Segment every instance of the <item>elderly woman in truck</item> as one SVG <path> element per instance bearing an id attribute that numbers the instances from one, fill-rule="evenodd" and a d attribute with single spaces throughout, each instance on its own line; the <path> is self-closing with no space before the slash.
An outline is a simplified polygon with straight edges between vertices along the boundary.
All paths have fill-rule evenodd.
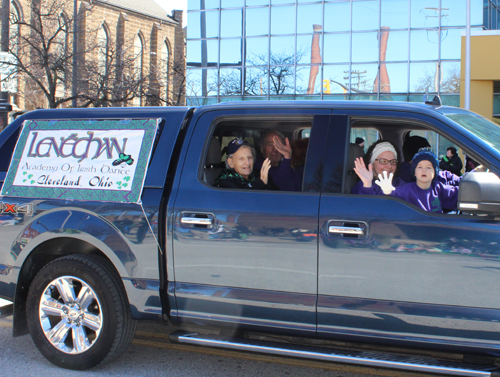
<path id="1" fill-rule="evenodd" d="M 268 181 L 268 175 L 271 163 L 268 158 L 264 161 L 260 170 L 260 177 L 256 177 L 253 168 L 255 157 L 255 151 L 246 140 L 240 138 L 236 138 L 229 143 L 227 147 L 227 153 L 226 168 L 222 171 L 220 176 L 216 180 L 215 185 L 222 188 L 253 189 L 267 189 Z"/>

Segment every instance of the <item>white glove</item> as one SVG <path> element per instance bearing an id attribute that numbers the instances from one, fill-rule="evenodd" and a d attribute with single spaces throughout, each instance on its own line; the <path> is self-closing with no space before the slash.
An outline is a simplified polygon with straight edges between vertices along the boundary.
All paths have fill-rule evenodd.
<path id="1" fill-rule="evenodd" d="M 387 172 L 383 170 L 383 175 L 381 174 L 378 175 L 379 180 L 376 180 L 375 183 L 380 186 L 380 187 L 385 195 L 389 195 L 396 188 L 392 185 L 393 173 L 390 173 L 389 177 L 387 177 Z"/>

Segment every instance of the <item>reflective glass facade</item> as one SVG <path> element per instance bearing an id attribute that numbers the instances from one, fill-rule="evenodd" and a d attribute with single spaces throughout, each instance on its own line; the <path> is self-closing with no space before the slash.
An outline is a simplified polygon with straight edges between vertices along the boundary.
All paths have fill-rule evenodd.
<path id="1" fill-rule="evenodd" d="M 186 91 L 188 104 L 197 105 L 228 101 L 269 99 L 384 100 L 421 101 L 423 92 L 439 93 L 446 104 L 459 105 L 461 36 L 466 24 L 466 0 L 192 0 L 188 0 L 187 63 Z M 471 28 L 498 29 L 500 25 L 500 0 L 471 0 Z"/>

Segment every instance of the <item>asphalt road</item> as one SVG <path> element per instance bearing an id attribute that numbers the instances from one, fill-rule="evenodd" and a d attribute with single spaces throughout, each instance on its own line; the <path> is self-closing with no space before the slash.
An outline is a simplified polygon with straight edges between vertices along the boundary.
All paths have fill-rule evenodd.
<path id="1" fill-rule="evenodd" d="M 168 341 L 168 333 L 175 331 L 174 327 L 159 323 L 140 323 L 134 341 L 125 354 L 113 362 L 86 372 L 65 370 L 52 365 L 39 353 L 29 336 L 12 338 L 12 316 L 0 320 L 0 375 L 5 376 L 16 376 L 30 377 L 49 376 L 53 377 L 94 376 L 159 376 L 178 377 L 182 376 L 197 377 L 216 376 L 261 377 L 266 376 L 351 377 L 382 376 L 393 377 L 400 376 L 409 377 L 424 376 L 424 374 L 369 368 L 272 356 L 173 344 Z"/>

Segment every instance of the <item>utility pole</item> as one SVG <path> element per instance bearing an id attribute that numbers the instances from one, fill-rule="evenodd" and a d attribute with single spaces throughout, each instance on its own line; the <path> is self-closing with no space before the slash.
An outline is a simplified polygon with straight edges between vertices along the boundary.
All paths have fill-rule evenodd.
<path id="1" fill-rule="evenodd" d="M 471 98 L 470 94 L 471 78 L 471 19 L 470 0 L 467 0 L 466 4 L 467 8 L 466 13 L 466 39 L 465 43 L 466 47 L 465 56 L 465 85 L 464 92 L 465 96 L 464 101 L 464 107 L 466 110 L 470 110 L 470 106 Z"/>
<path id="2" fill-rule="evenodd" d="M 1 46 L 0 50 L 3 52 L 9 52 L 9 42 L 10 20 L 10 0 L 2 0 L 1 27 L 2 30 L 1 35 Z M 8 113 L 12 110 L 12 106 L 9 102 L 10 97 L 8 92 L 0 92 L 0 131 L 4 129 L 8 124 Z"/>

